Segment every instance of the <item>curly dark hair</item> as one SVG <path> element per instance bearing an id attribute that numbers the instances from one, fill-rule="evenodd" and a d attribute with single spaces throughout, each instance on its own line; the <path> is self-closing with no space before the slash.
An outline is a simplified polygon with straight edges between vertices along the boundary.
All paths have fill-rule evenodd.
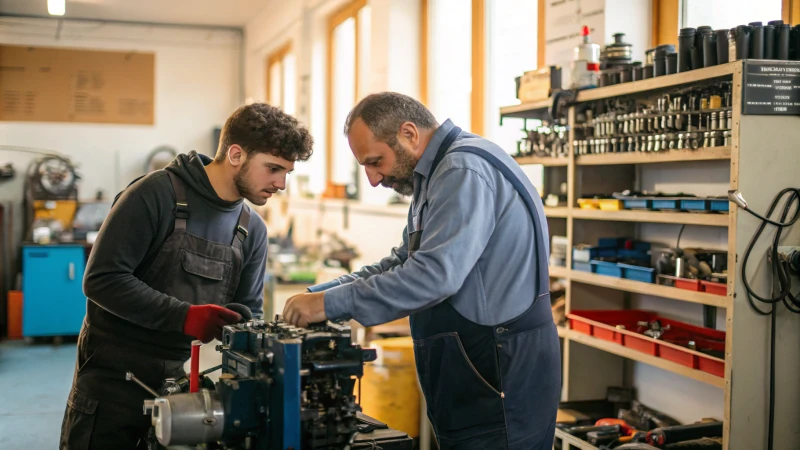
<path id="1" fill-rule="evenodd" d="M 219 162 L 226 160 L 228 147 L 237 143 L 247 153 L 268 153 L 292 161 L 307 161 L 313 153 L 313 139 L 307 128 L 301 125 L 295 118 L 276 107 L 263 103 L 253 103 L 239 108 L 227 119 L 221 133 L 220 141 L 215 160 Z"/>

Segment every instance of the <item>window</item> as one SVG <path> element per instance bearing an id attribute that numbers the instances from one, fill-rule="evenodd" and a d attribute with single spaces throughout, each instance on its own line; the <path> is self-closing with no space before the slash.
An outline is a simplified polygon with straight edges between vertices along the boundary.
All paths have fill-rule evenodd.
<path id="1" fill-rule="evenodd" d="M 295 114 L 296 94 L 296 74 L 295 70 L 296 60 L 294 53 L 292 51 L 291 43 L 288 43 L 268 56 L 267 61 L 266 92 L 266 102 L 272 105 L 279 107 L 289 114 Z"/>
<path id="2" fill-rule="evenodd" d="M 465 0 L 428 0 L 428 55 L 431 59 L 427 62 L 428 71 L 428 106 L 439 121 L 449 118 L 463 129 L 478 133 L 482 132 L 473 126 L 471 122 L 473 81 L 472 76 L 472 62 L 473 48 L 472 44 L 473 20 L 472 8 L 467 8 Z"/>
<path id="3" fill-rule="evenodd" d="M 688 27 L 696 27 L 706 25 L 716 29 L 727 29 L 752 22 L 762 21 L 765 25 L 768 21 L 782 19 L 782 6 L 783 0 L 761 0 L 757 2 L 750 0 L 681 0 L 681 28 Z"/>
<path id="4" fill-rule="evenodd" d="M 501 127 L 498 117 L 499 108 L 517 103 L 515 78 L 526 72 L 537 68 L 538 50 L 538 34 L 531 31 L 531 25 L 538 22 L 538 2 L 526 0 L 506 0 L 498 2 L 489 2 L 487 13 L 487 71 L 485 131 L 487 137 L 509 153 L 516 152 L 516 143 L 522 136 L 522 120 L 505 120 Z"/>
<path id="5" fill-rule="evenodd" d="M 371 10 L 365 0 L 357 0 L 347 5 L 332 16 L 329 25 L 329 47 L 328 56 L 329 66 L 328 89 L 328 136 L 329 140 L 326 173 L 327 187 L 325 196 L 336 198 L 358 198 L 358 178 L 359 166 L 353 157 L 347 140 L 341 131 L 350 110 L 366 93 L 369 59 L 371 27 Z"/>
<path id="6" fill-rule="evenodd" d="M 522 121 L 509 120 L 500 125 L 497 115 L 500 107 L 517 103 L 514 78 L 526 71 L 537 69 L 540 39 L 538 32 L 540 2 L 525 0 L 507 0 L 499 1 L 471 0 L 470 4 L 462 0 L 422 0 L 424 14 L 422 38 L 426 42 L 422 70 L 427 72 L 423 98 L 439 121 L 449 118 L 457 125 L 468 131 L 485 136 L 509 152 L 516 151 L 516 142 L 521 136 Z"/>

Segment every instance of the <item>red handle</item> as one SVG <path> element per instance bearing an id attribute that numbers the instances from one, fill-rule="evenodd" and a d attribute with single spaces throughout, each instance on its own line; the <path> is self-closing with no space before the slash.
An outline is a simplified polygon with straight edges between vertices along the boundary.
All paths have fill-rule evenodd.
<path id="1" fill-rule="evenodd" d="M 197 339 L 192 342 L 191 353 L 190 382 L 190 392 L 193 393 L 198 392 L 199 388 L 199 365 L 200 347 L 203 343 Z"/>

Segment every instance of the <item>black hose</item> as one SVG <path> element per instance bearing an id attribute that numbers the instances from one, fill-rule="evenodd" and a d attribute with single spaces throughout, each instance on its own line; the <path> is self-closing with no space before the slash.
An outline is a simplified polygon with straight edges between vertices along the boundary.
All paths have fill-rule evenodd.
<path id="1" fill-rule="evenodd" d="M 800 314 L 800 302 L 791 292 L 791 267 L 789 262 L 780 260 L 778 250 L 783 229 L 792 226 L 800 216 L 800 189 L 794 188 L 785 188 L 774 199 L 767 212 L 766 216 L 762 216 L 746 207 L 742 209 L 761 220 L 761 224 L 751 239 L 745 252 L 741 269 L 741 274 L 749 304 L 756 313 L 763 316 L 771 315 L 769 379 L 768 449 L 772 450 L 774 442 L 775 384 L 775 362 L 777 303 L 782 302 L 791 313 Z M 777 228 L 769 253 L 773 277 L 772 282 L 771 297 L 762 297 L 755 292 L 748 281 L 746 274 L 746 267 L 755 244 L 769 223 Z M 780 222 L 769 219 L 782 199 L 787 194 L 791 194 L 785 204 L 780 216 Z M 798 205 L 790 221 L 785 222 L 795 201 Z M 770 309 L 765 311 L 758 307 L 755 300 L 770 305 Z M 776 278 L 778 294 L 774 295 Z"/>

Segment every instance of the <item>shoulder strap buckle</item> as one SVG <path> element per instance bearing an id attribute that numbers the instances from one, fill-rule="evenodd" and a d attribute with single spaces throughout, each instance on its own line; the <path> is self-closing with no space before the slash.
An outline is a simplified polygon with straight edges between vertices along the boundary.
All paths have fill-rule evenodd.
<path id="1" fill-rule="evenodd" d="M 237 225 L 237 233 L 238 233 L 242 235 L 241 238 L 243 241 L 248 235 L 248 231 L 241 225 Z"/>
<path id="2" fill-rule="evenodd" d="M 175 217 L 179 219 L 187 219 L 189 218 L 189 214 L 188 203 L 176 202 Z"/>

